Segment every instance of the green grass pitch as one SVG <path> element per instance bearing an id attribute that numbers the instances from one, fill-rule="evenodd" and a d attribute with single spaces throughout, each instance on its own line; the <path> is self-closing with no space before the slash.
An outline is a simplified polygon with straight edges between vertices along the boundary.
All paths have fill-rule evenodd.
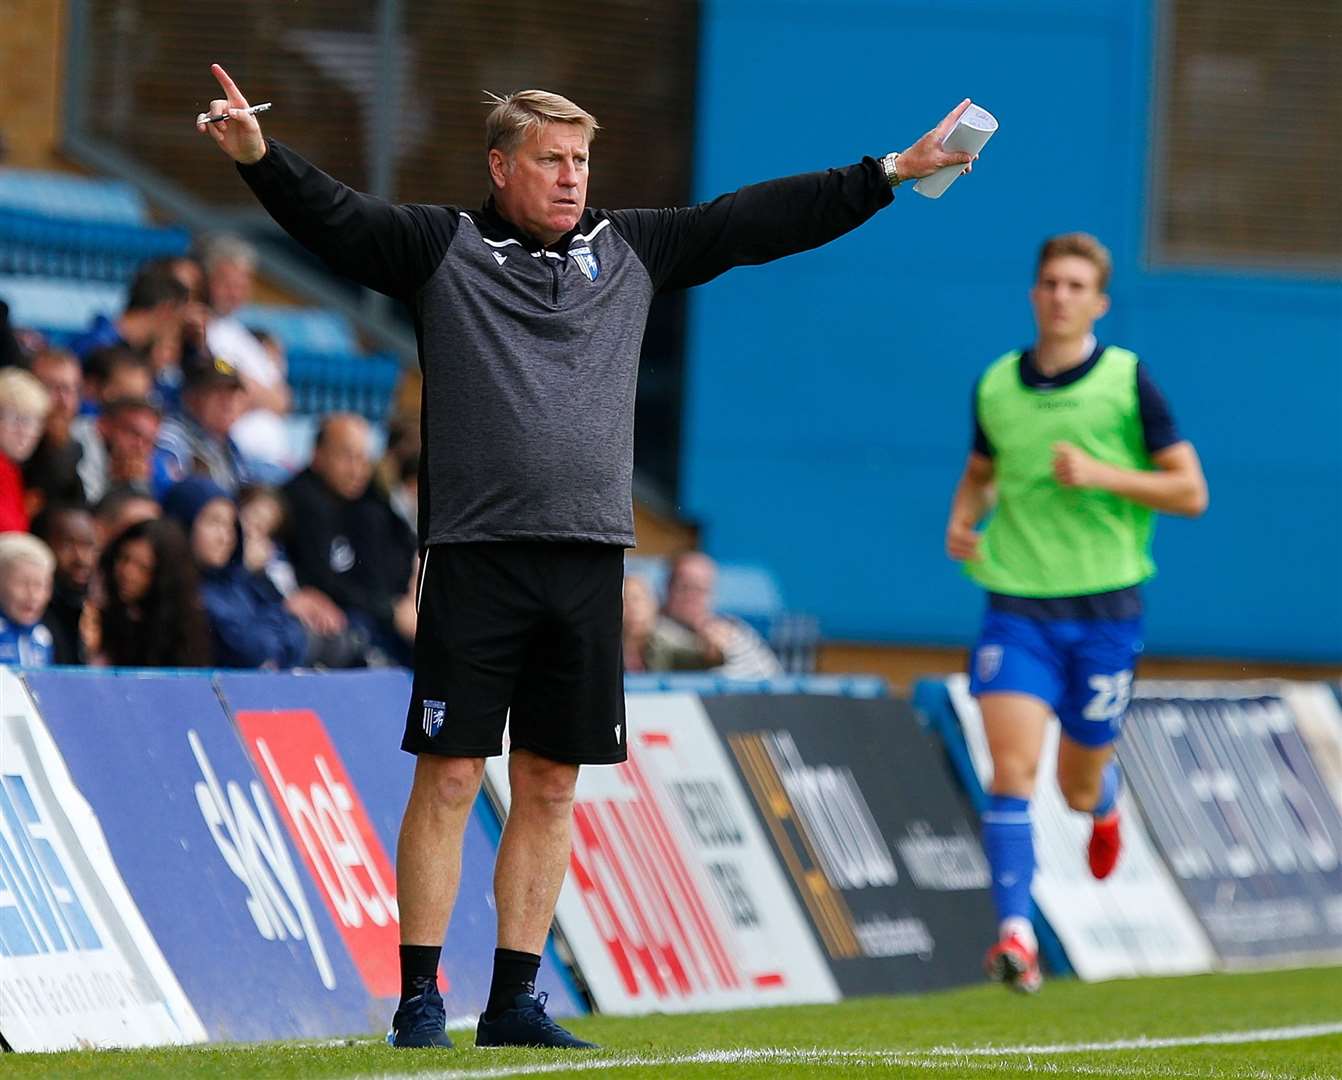
<path id="1" fill-rule="evenodd" d="M 595 1016 L 571 1022 L 575 1032 L 605 1044 L 601 1052 L 477 1051 L 468 1032 L 454 1032 L 460 1047 L 451 1051 L 395 1051 L 367 1035 L 318 1045 L 310 1042 L 5 1056 L 0 1065 L 5 1080 L 41 1077 L 136 1078 L 389 1078 L 419 1076 L 478 1078 L 567 1075 L 649 1080 L 905 1076 L 996 1079 L 1023 1076 L 1301 1080 L 1342 1076 L 1342 967 L 1084 984 L 1071 979 L 1047 982 L 1041 995 L 1028 999 L 989 985 L 921 996 L 867 998 L 830 1006 L 777 1008 L 743 1012 L 631 1018 Z"/>

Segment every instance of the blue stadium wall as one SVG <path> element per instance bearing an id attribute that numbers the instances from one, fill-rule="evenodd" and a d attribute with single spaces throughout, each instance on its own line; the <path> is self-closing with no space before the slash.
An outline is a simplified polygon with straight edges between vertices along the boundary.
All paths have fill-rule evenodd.
<path id="1" fill-rule="evenodd" d="M 982 600 L 941 551 L 945 514 L 968 446 L 969 402 L 975 376 L 993 357 L 1033 337 L 1027 293 L 1038 243 L 1048 233 L 1084 228 L 1101 236 L 1114 252 L 1113 312 L 1098 326 L 1101 339 L 1133 347 L 1147 360 L 1204 460 L 1212 491 L 1212 508 L 1201 521 L 1163 520 L 1155 544 L 1161 572 L 1149 589 L 1149 646 L 1153 652 L 1337 660 L 1342 654 L 1342 293 L 1336 280 L 1246 271 L 1171 269 L 1150 264 L 1146 231 L 1154 147 L 1157 5 L 1126 0 L 1028 0 L 919 3 L 908 0 L 704 0 L 696 195 L 705 198 L 754 180 L 845 163 L 904 146 L 966 94 L 994 112 L 1003 124 L 974 175 L 936 202 L 904 190 L 873 222 L 822 250 L 762 268 L 738 270 L 693 295 L 690 318 L 681 509 L 704 524 L 707 550 L 720 558 L 763 561 L 779 576 L 789 607 L 817 612 L 828 638 L 959 644 L 971 639 Z"/>

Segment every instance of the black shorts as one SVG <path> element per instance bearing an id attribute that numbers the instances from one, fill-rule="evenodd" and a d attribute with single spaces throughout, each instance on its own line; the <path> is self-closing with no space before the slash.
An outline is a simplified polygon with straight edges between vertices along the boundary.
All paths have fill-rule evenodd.
<path id="1" fill-rule="evenodd" d="M 622 651 L 623 547 L 594 543 L 505 541 L 434 545 L 425 550 L 419 586 L 413 686 L 402 750 L 470 758 L 501 755 L 506 721 L 513 747 L 525 749 L 551 760 L 576 764 L 619 763 L 627 758 Z"/>

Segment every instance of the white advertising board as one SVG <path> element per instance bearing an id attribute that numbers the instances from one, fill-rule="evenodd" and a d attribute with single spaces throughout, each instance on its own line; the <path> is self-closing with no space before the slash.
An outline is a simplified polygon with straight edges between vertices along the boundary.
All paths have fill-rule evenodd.
<path id="1" fill-rule="evenodd" d="M 1117 868 L 1109 878 L 1099 882 L 1091 876 L 1085 856 L 1091 825 L 1089 816 L 1072 811 L 1061 796 L 1055 780 L 1059 729 L 1051 723 L 1039 767 L 1035 796 L 1031 803 L 1037 866 L 1033 889 L 1034 900 L 1060 939 L 1079 977 L 1090 980 L 1142 975 L 1204 972 L 1216 965 L 1215 955 L 1200 925 L 1152 845 L 1137 809 L 1126 789 L 1120 798 L 1124 850 Z M 991 780 L 992 766 L 978 704 L 968 691 L 968 678 L 957 674 L 946 682 L 979 778 L 986 790 Z"/>
<path id="2" fill-rule="evenodd" d="M 686 693 L 629 696 L 629 761 L 615 766 L 587 766 L 580 773 L 574 819 L 574 848 L 557 911 L 557 923 L 600 1011 L 614 1013 L 677 1012 L 836 1001 L 839 990 L 699 699 Z M 492 798 L 505 809 L 509 803 L 506 758 L 490 758 L 486 774 Z"/>
<path id="3" fill-rule="evenodd" d="M 26 688 L 10 669 L 0 669 L 0 1032 L 14 1051 L 49 1051 L 86 1047 L 122 1047 L 203 1042 L 206 1032 L 132 900 L 111 857 L 96 816 L 77 789 Z"/>

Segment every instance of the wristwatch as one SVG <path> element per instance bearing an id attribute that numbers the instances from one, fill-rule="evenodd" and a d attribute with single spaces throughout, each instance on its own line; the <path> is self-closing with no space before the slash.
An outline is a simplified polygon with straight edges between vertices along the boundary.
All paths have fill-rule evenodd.
<path id="1" fill-rule="evenodd" d="M 905 178 L 900 176 L 896 167 L 896 162 L 901 156 L 899 152 L 891 152 L 878 160 L 889 184 L 892 189 L 898 186 Z"/>

